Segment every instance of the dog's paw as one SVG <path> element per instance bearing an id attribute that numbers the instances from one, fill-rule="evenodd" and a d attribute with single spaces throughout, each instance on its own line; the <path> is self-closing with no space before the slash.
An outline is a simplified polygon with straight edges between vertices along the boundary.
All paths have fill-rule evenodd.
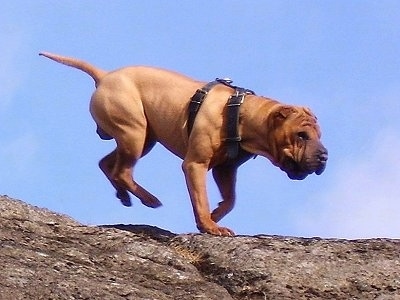
<path id="1" fill-rule="evenodd" d="M 117 190 L 116 197 L 121 200 L 122 205 L 129 207 L 133 205 L 132 204 L 131 201 L 130 196 L 126 190 L 119 190 L 118 192 Z"/>
<path id="2" fill-rule="evenodd" d="M 206 233 L 219 236 L 235 236 L 235 233 L 230 229 L 225 227 L 221 227 L 216 224 L 216 223 L 211 224 L 208 226 L 198 226 L 198 228 L 202 233 Z"/>
<path id="3" fill-rule="evenodd" d="M 157 208 L 163 205 L 162 204 L 156 197 L 155 197 L 150 198 L 152 199 L 141 200 L 142 204 L 148 207 L 153 208 Z"/>
<path id="4" fill-rule="evenodd" d="M 215 235 L 224 236 L 234 236 L 235 234 L 231 229 L 224 227 L 218 227 L 217 230 L 217 234 Z"/>

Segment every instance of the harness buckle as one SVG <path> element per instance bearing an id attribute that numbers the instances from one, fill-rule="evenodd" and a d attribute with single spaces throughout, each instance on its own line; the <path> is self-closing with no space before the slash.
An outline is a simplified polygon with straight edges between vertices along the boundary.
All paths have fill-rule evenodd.
<path id="1" fill-rule="evenodd" d="M 227 85 L 231 85 L 233 82 L 233 80 L 227 77 L 223 78 L 216 78 L 215 80 L 219 82 L 220 83 L 226 84 Z"/>
<path id="2" fill-rule="evenodd" d="M 237 137 L 228 137 L 223 140 L 226 142 L 236 142 L 234 143 L 239 142 L 242 140 L 240 136 L 235 136 Z"/>

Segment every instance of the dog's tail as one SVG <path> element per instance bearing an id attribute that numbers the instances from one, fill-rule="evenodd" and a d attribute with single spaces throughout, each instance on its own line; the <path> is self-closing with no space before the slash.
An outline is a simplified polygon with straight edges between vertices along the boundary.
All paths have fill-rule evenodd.
<path id="1" fill-rule="evenodd" d="M 107 72 L 96 67 L 84 61 L 73 58 L 62 56 L 59 55 L 46 52 L 40 52 L 39 55 L 44 56 L 59 63 L 76 68 L 86 73 L 91 76 L 94 80 L 95 82 L 96 87 L 103 76 L 104 77 L 107 73 Z"/>

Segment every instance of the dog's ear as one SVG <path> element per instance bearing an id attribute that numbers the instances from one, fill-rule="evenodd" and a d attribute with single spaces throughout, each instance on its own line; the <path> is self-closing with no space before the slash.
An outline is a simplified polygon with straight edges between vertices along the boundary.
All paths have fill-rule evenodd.
<path id="1" fill-rule="evenodd" d="M 286 105 L 279 107 L 279 108 L 275 113 L 275 119 L 279 120 L 283 120 L 287 118 L 292 114 L 296 112 L 296 110 L 291 106 L 287 106 Z"/>
<path id="2" fill-rule="evenodd" d="M 267 118 L 268 126 L 270 128 L 277 128 L 281 126 L 292 114 L 296 113 L 296 109 L 294 107 L 287 105 L 278 105 L 278 107 L 274 108 Z"/>
<path id="3" fill-rule="evenodd" d="M 317 119 L 317 118 L 313 113 L 310 108 L 306 107 L 302 107 L 303 111 L 308 115 L 315 119 L 316 121 Z"/>

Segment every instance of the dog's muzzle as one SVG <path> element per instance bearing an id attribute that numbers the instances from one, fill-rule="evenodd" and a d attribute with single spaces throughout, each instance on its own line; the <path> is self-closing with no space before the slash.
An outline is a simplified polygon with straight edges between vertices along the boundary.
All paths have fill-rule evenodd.
<path id="1" fill-rule="evenodd" d="M 305 152 L 300 162 L 298 162 L 291 158 L 286 158 L 281 169 L 285 171 L 290 179 L 295 180 L 301 180 L 305 178 L 309 175 L 314 173 L 320 175 L 324 172 L 328 158 L 328 152 L 326 148 L 319 144 L 314 151 L 310 152 L 312 153 Z"/>

